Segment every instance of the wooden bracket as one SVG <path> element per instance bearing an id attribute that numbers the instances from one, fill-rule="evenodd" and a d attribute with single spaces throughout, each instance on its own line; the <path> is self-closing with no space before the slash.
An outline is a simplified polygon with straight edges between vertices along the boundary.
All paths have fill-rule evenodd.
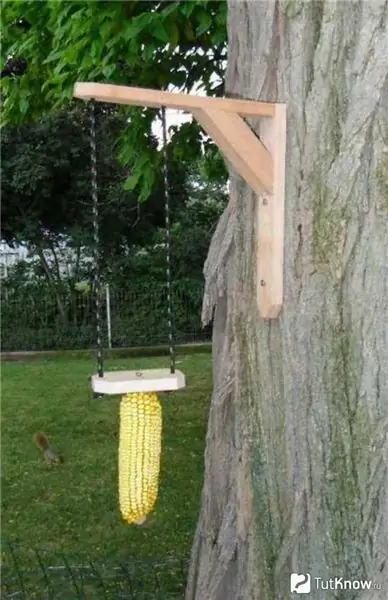
<path id="1" fill-rule="evenodd" d="M 227 98 L 212 98 L 140 88 L 94 83 L 80 83 L 75 83 L 74 96 L 80 99 L 139 106 L 176 108 L 191 112 L 240 175 L 251 187 L 259 197 L 257 216 L 257 295 L 260 314 L 265 319 L 273 319 L 279 315 L 283 301 L 284 210 L 286 135 L 286 106 L 282 104 L 267 103 Z M 241 116 L 260 117 L 260 138 L 256 136 Z"/>

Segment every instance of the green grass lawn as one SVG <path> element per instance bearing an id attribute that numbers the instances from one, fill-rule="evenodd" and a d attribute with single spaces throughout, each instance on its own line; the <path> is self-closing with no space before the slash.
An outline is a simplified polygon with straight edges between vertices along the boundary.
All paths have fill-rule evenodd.
<path id="1" fill-rule="evenodd" d="M 27 561 L 31 547 L 54 554 L 65 554 L 69 561 L 85 558 L 98 561 L 125 561 L 149 559 L 164 560 L 170 556 L 188 558 L 198 514 L 203 476 L 203 458 L 208 409 L 211 391 L 211 358 L 209 354 L 179 355 L 177 367 L 186 373 L 188 388 L 162 396 L 164 430 L 160 490 L 157 505 L 144 526 L 129 526 L 122 521 L 118 505 L 117 464 L 119 397 L 90 400 L 88 376 L 95 370 L 94 362 L 86 360 L 62 360 L 42 362 L 5 363 L 2 368 L 2 539 L 18 543 L 18 560 L 23 564 Z M 64 457 L 65 463 L 58 468 L 49 469 L 31 440 L 37 430 L 45 431 L 53 445 Z M 166 367 L 166 358 L 154 358 L 110 360 L 107 369 L 129 369 Z M 7 546 L 3 546 L 3 559 L 7 565 Z"/>

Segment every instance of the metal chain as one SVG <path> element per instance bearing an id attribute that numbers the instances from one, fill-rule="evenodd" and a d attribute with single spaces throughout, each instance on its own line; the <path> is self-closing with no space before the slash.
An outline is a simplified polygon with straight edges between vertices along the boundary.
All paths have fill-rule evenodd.
<path id="1" fill-rule="evenodd" d="M 173 337 L 172 297 L 171 290 L 171 235 L 170 212 L 170 197 L 169 178 L 168 163 L 167 140 L 166 113 L 165 107 L 163 105 L 162 110 L 163 153 L 163 164 L 164 186 L 165 212 L 166 253 L 166 276 L 167 298 L 167 315 L 168 333 L 170 360 L 170 370 L 171 374 L 175 374 L 175 353 Z"/>
<path id="2" fill-rule="evenodd" d="M 103 348 L 101 330 L 102 332 L 101 313 L 101 287 L 100 264 L 100 248 L 99 225 L 98 183 L 97 178 L 97 161 L 96 138 L 96 113 L 94 101 L 90 101 L 90 144 L 92 196 L 93 241 L 94 277 L 96 329 L 97 357 L 98 376 L 102 378 L 104 374 L 104 369 Z"/>

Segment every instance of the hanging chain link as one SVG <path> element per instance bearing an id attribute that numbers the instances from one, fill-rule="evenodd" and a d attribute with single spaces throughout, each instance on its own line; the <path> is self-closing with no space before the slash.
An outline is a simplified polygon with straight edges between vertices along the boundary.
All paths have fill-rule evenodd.
<path id="1" fill-rule="evenodd" d="M 93 99 L 90 103 L 90 144 L 92 196 L 93 241 L 94 277 L 96 329 L 97 357 L 98 376 L 103 378 L 104 372 L 103 349 L 102 339 L 101 304 L 101 287 L 100 264 L 99 208 L 98 199 L 97 162 L 96 137 L 96 109 Z"/>
<path id="2" fill-rule="evenodd" d="M 103 377 L 104 373 L 103 348 L 102 341 L 101 298 L 100 255 L 99 222 L 98 190 L 97 173 L 96 130 L 95 105 L 91 100 L 90 107 L 90 135 L 91 165 L 93 229 L 94 271 L 94 281 L 96 312 L 97 358 L 98 373 L 99 377 Z M 175 353 L 173 337 L 173 327 L 171 281 L 171 234 L 170 211 L 170 196 L 167 147 L 167 137 L 166 116 L 165 107 L 162 107 L 163 156 L 164 193 L 165 201 L 165 221 L 166 243 L 166 276 L 167 298 L 167 316 L 170 362 L 170 370 L 173 375 L 175 372 Z"/>
<path id="3" fill-rule="evenodd" d="M 166 276 L 167 298 L 167 315 L 168 333 L 170 360 L 170 370 L 171 374 L 175 374 L 175 353 L 173 337 L 172 299 L 171 286 L 171 234 L 170 211 L 170 195 L 169 178 L 168 163 L 167 140 L 166 113 L 164 105 L 162 108 L 162 121 L 163 143 L 163 165 L 164 187 L 165 211 L 166 257 Z"/>

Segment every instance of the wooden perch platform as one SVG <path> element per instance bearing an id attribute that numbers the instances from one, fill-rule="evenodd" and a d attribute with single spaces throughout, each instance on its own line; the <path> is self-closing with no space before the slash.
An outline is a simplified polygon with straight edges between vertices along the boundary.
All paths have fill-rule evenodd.
<path id="1" fill-rule="evenodd" d="M 261 316 L 265 319 L 275 318 L 279 315 L 283 301 L 284 208 L 284 194 L 286 139 L 286 108 L 284 104 L 267 103 L 227 98 L 213 98 L 149 89 L 94 83 L 75 83 L 74 96 L 81 99 L 112 103 L 158 108 L 163 106 L 191 112 L 239 174 L 259 196 L 257 216 L 257 270 L 258 304 Z M 260 139 L 251 129 L 241 116 L 260 118 Z"/>

